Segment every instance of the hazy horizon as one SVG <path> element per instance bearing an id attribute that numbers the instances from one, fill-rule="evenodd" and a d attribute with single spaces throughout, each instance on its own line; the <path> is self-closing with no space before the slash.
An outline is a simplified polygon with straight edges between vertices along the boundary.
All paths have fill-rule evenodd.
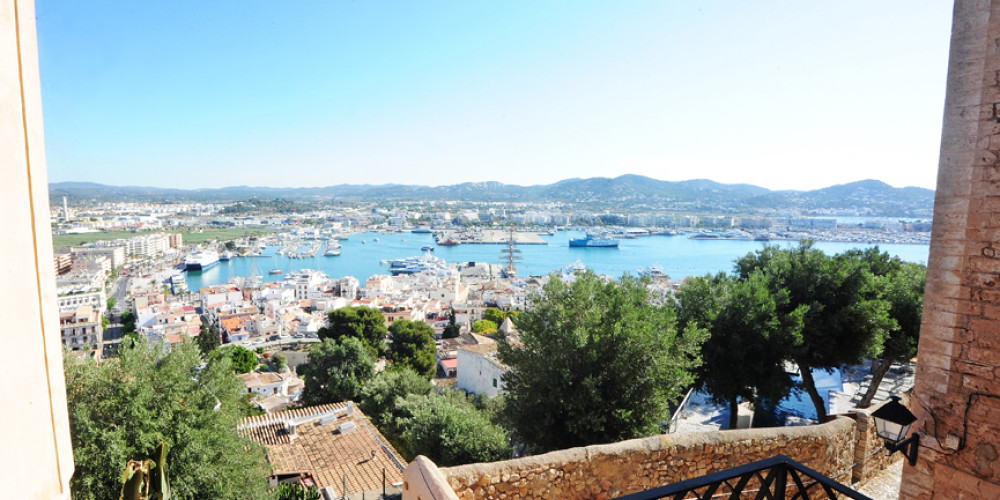
<path id="1" fill-rule="evenodd" d="M 96 184 L 111 187 L 198 190 L 236 188 L 291 189 L 320 188 L 345 185 L 362 186 L 383 186 L 390 185 L 413 186 L 436 188 L 470 183 L 481 184 L 494 182 L 521 187 L 527 187 L 554 184 L 546 183 L 524 184 L 496 181 L 468 181 L 451 184 L 406 184 L 389 182 L 377 183 L 353 183 L 333 184 L 322 186 L 276 186 L 248 184 L 235 184 L 215 187 L 195 186 L 178 187 L 137 184 L 108 184 L 91 181 L 70 180 L 62 181 L 50 181 L 49 184 L 75 183 Z M 926 188 L 922 186 L 905 185 L 897 186 L 879 179 L 868 178 L 809 189 L 775 189 L 755 184 L 741 183 L 730 183 L 704 178 L 683 179 L 674 181 L 647 176 L 643 176 L 657 181 L 672 182 L 708 181 L 726 185 L 750 185 L 767 189 L 771 191 L 809 191 L 865 181 L 873 181 L 882 182 L 894 188 L 917 188 L 935 190 L 935 188 Z M 614 177 L 600 176 L 583 178 L 577 177 L 557 180 L 553 183 L 575 180 L 602 179 L 612 179 L 625 176 L 642 176 L 639 174 L 623 174 Z"/>

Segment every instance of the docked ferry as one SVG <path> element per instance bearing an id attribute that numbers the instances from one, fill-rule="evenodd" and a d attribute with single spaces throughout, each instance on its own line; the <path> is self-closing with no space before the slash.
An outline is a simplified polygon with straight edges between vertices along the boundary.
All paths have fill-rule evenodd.
<path id="1" fill-rule="evenodd" d="M 203 270 L 211 267 L 214 265 L 219 263 L 220 257 L 218 253 L 214 251 L 205 251 L 191 254 L 185 258 L 184 263 L 185 270 L 192 271 Z"/>
<path id="2" fill-rule="evenodd" d="M 615 248 L 619 246 L 619 242 L 617 239 L 609 238 L 595 238 L 588 233 L 585 238 L 579 238 L 569 239 L 569 247 L 594 248 Z"/>

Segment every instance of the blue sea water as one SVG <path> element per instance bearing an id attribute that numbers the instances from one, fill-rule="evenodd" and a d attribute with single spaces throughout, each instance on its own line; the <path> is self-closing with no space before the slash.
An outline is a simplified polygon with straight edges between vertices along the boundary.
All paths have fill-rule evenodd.
<path id="1" fill-rule="evenodd" d="M 744 240 L 692 240 L 683 235 L 673 236 L 653 236 L 620 240 L 619 248 L 573 248 L 568 245 L 569 239 L 583 237 L 584 232 L 560 231 L 554 236 L 543 236 L 548 245 L 518 245 L 523 260 L 518 264 L 519 276 L 544 275 L 551 271 L 564 268 L 578 261 L 599 273 L 620 276 L 626 273 L 635 274 L 640 270 L 655 264 L 660 266 L 667 275 L 674 279 L 732 270 L 734 260 L 762 247 L 764 243 Z M 447 248 L 434 245 L 432 234 L 406 233 L 363 233 L 351 235 L 349 240 L 341 241 L 342 255 L 325 257 L 321 252 L 316 258 L 292 259 L 276 254 L 279 247 L 268 247 L 265 257 L 237 257 L 204 271 L 189 271 L 186 276 L 190 290 L 197 290 L 202 286 L 228 282 L 231 278 L 249 276 L 254 265 L 266 281 L 281 281 L 283 275 L 268 275 L 268 269 L 277 268 L 286 273 L 304 268 L 321 270 L 332 277 L 351 275 L 364 282 L 371 274 L 388 274 L 388 267 L 380 261 L 420 255 L 423 246 L 436 246 L 435 255 L 451 263 L 472 261 L 494 263 L 501 263 L 503 245 L 460 245 Z M 906 261 L 926 264 L 929 251 L 928 245 L 882 244 L 879 248 Z M 853 243 L 818 242 L 815 246 L 832 255 L 853 248 L 875 246 Z M 775 242 L 783 246 L 796 245 L 792 242 Z"/>

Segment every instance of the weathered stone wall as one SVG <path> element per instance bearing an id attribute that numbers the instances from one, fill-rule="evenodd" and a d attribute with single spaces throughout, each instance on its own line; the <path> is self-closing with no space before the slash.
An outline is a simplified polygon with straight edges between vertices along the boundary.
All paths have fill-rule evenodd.
<path id="1" fill-rule="evenodd" d="M 460 499 L 502 498 L 519 499 L 605 499 L 669 484 L 783 454 L 843 483 L 850 483 L 855 473 L 870 477 L 871 473 L 854 467 L 856 442 L 861 435 L 868 441 L 868 432 L 860 432 L 854 418 L 840 417 L 821 425 L 810 426 L 754 429 L 675 435 L 669 434 L 608 444 L 561 450 L 541 455 L 485 464 L 476 464 L 440 469 Z"/>
<path id="2" fill-rule="evenodd" d="M 922 435 L 917 466 L 905 466 L 901 494 L 902 499 L 959 498 L 1000 498 L 1000 0 L 957 0 L 955 4 L 937 188 L 925 302 L 912 409 L 919 419 L 913 429 Z"/>

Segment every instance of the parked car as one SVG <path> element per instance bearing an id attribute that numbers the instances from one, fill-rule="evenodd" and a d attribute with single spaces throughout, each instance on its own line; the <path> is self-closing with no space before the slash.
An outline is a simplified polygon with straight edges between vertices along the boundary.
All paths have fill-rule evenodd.
<path id="1" fill-rule="evenodd" d="M 305 335 L 308 338 L 318 338 L 318 334 L 311 332 Z"/>
<path id="2" fill-rule="evenodd" d="M 271 341 L 276 341 L 280 339 L 279 335 L 275 334 L 273 335 L 271 335 L 268 340 Z"/>
<path id="3" fill-rule="evenodd" d="M 305 334 L 300 333 L 296 333 L 294 336 L 294 338 L 298 339 L 305 338 Z"/>

